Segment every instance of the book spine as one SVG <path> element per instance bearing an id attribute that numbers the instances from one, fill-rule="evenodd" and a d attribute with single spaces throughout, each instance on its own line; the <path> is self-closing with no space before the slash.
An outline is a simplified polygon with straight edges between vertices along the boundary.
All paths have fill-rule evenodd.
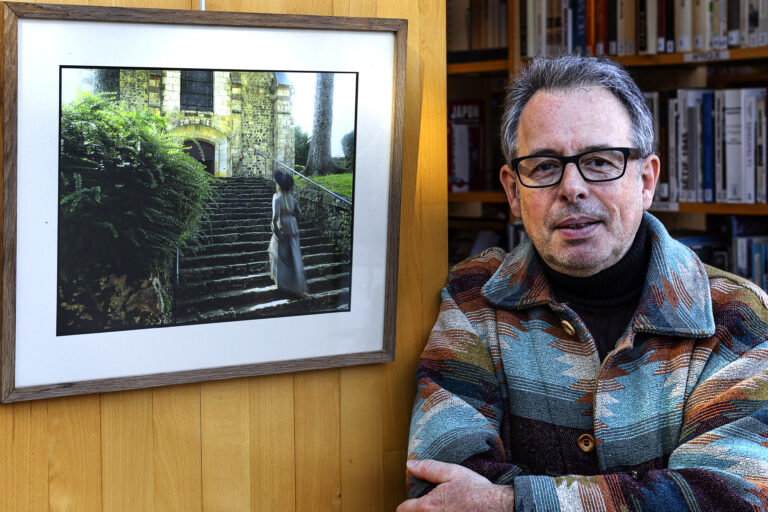
<path id="1" fill-rule="evenodd" d="M 607 0 L 607 16 L 606 20 L 608 33 L 608 38 L 609 42 L 608 47 L 608 55 L 614 56 L 618 54 L 618 45 L 617 41 L 618 31 L 618 4 L 619 0 Z"/>
<path id="2" fill-rule="evenodd" d="M 756 95 L 746 89 L 743 95 L 742 112 L 742 118 L 743 122 L 742 129 L 743 137 L 742 150 L 744 182 L 743 184 L 745 203 L 755 203 L 755 197 L 755 128 L 756 106 Z"/>
<path id="3" fill-rule="evenodd" d="M 710 50 L 710 14 L 709 10 L 710 4 L 710 0 L 693 0 L 693 6 L 692 10 L 693 20 L 692 25 L 693 45 L 693 49 L 699 51 Z"/>
<path id="4" fill-rule="evenodd" d="M 677 135 L 679 119 L 677 98 L 673 97 L 668 99 L 668 136 L 667 141 L 668 147 L 667 151 L 668 161 L 669 200 L 673 202 L 680 201 L 679 192 L 677 184 L 678 182 Z"/>
<path id="5" fill-rule="evenodd" d="M 756 153 L 755 157 L 756 165 L 756 201 L 760 203 L 764 203 L 768 202 L 768 192 L 767 188 L 768 180 L 768 176 L 766 166 L 766 98 L 760 98 L 757 102 L 756 135 Z"/>
<path id="6" fill-rule="evenodd" d="M 675 44 L 677 52 L 687 52 L 692 50 L 692 19 L 693 15 L 692 6 L 692 0 L 677 0 L 674 2 L 675 8 Z"/>
<path id="7" fill-rule="evenodd" d="M 665 30 L 666 53 L 674 53 L 676 50 L 675 27 L 675 16 L 676 6 L 675 8 L 676 0 L 667 0 L 666 5 L 665 25 L 666 31 Z"/>
<path id="8" fill-rule="evenodd" d="M 666 0 L 657 0 L 657 53 L 666 53 Z"/>
<path id="9" fill-rule="evenodd" d="M 742 118 L 741 95 L 740 90 L 725 90 L 725 96 L 724 121 L 726 142 L 725 149 L 725 170 L 727 178 L 727 203 L 742 203 L 744 199 L 743 194 L 742 140 Z"/>
<path id="10" fill-rule="evenodd" d="M 740 14 L 741 0 L 727 0 L 727 41 L 728 47 L 736 47 L 740 46 L 740 21 L 741 17 Z"/>
<path id="11" fill-rule="evenodd" d="M 714 148 L 715 144 L 713 131 L 714 127 L 713 111 L 714 109 L 714 92 L 705 92 L 702 97 L 701 109 L 702 113 L 701 117 L 702 133 L 701 155 L 700 166 L 702 173 L 702 186 L 703 194 L 702 201 L 708 203 L 714 202 L 715 193 L 714 178 Z"/>
<path id="12" fill-rule="evenodd" d="M 720 90 L 716 90 L 714 94 L 714 163 L 715 185 L 715 200 L 718 202 L 726 202 L 726 190 L 724 178 L 725 174 L 724 169 L 723 155 L 724 151 L 723 115 L 724 105 L 724 91 Z"/>

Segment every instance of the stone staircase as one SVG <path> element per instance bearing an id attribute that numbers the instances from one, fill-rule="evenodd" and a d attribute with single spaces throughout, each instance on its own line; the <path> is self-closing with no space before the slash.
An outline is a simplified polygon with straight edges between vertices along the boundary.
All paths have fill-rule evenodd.
<path id="1" fill-rule="evenodd" d="M 204 221 L 201 247 L 194 253 L 187 248 L 180 258 L 179 284 L 176 291 L 176 323 L 181 324 L 259 318 L 349 310 L 351 266 L 334 253 L 332 243 L 309 221 L 301 218 L 299 224 L 301 250 L 310 296 L 302 300 L 277 289 L 269 274 L 268 249 L 270 238 L 271 201 L 274 190 L 270 182 L 258 177 L 248 178 L 222 178 L 217 180 L 215 194 L 208 207 L 208 219 Z"/>

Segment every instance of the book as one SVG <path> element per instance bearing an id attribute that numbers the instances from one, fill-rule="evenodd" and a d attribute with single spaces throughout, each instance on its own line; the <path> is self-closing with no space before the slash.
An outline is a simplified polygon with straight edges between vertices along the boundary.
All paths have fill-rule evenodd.
<path id="1" fill-rule="evenodd" d="M 701 202 L 709 203 L 714 202 L 715 198 L 714 169 L 714 148 L 715 144 L 714 135 L 714 93 L 711 91 L 707 91 L 702 95 L 701 104 L 701 115 L 700 119 L 701 123 L 701 141 L 699 167 L 701 175 L 700 187 L 698 191 L 697 199 Z"/>
<path id="2" fill-rule="evenodd" d="M 759 38 L 759 18 L 760 20 L 759 6 L 760 0 L 744 0 L 742 3 L 742 42 L 742 46 L 753 47 L 758 46 Z"/>
<path id="3" fill-rule="evenodd" d="M 674 13 L 675 23 L 675 48 L 677 52 L 687 52 L 692 50 L 692 42 L 693 26 L 692 28 L 693 17 L 692 0 L 674 0 L 675 9 Z"/>
<path id="4" fill-rule="evenodd" d="M 637 13 L 638 17 L 637 24 L 637 54 L 650 55 L 658 53 L 658 39 L 657 35 L 658 23 L 658 19 L 657 0 L 637 0 Z"/>
<path id="5" fill-rule="evenodd" d="M 757 203 L 764 203 L 768 202 L 768 170 L 766 166 L 766 98 L 759 98 L 757 102 L 756 133 L 756 152 L 755 156 L 756 176 L 756 189 L 755 198 Z"/>
<path id="6" fill-rule="evenodd" d="M 668 115 L 667 123 L 668 129 L 667 150 L 669 193 L 669 200 L 673 202 L 680 201 L 680 196 L 677 184 L 679 175 L 677 153 L 677 136 L 679 121 L 678 101 L 675 95 L 667 99 L 668 105 L 667 111 Z M 674 91 L 670 94 L 677 94 Z"/>
<path id="7" fill-rule="evenodd" d="M 636 33 L 635 26 L 636 19 L 635 14 L 635 0 L 618 0 L 617 21 L 617 55 L 635 55 L 635 37 Z"/>
<path id="8" fill-rule="evenodd" d="M 587 36 L 587 0 L 574 0 L 573 17 L 572 44 L 572 52 L 578 55 L 589 55 L 588 51 Z"/>
<path id="9" fill-rule="evenodd" d="M 469 0 L 447 0 L 446 9 L 446 37 L 447 51 L 469 51 L 471 46 L 469 36 L 470 32 L 469 25 Z"/>
<path id="10" fill-rule="evenodd" d="M 607 0 L 607 14 L 606 19 L 608 43 L 608 51 L 607 55 L 615 56 L 618 55 L 617 34 L 617 22 L 618 0 Z"/>
<path id="11" fill-rule="evenodd" d="M 592 56 L 596 55 L 595 50 L 596 52 L 595 14 L 595 5 L 597 0 L 585 0 L 585 56 Z"/>
<path id="12" fill-rule="evenodd" d="M 714 93 L 714 147 L 715 198 L 716 202 L 727 202 L 727 189 L 726 174 L 724 170 L 725 137 L 724 132 L 724 108 L 725 94 L 724 90 L 716 90 Z"/>
<path id="13" fill-rule="evenodd" d="M 561 53 L 563 37 L 563 12 L 562 10 L 563 0 L 546 0 L 546 9 L 545 56 L 556 56 Z"/>
<path id="14" fill-rule="evenodd" d="M 483 161 L 483 102 L 479 100 L 469 100 L 465 101 L 448 101 L 448 154 L 449 174 L 448 178 L 449 192 L 465 192 L 474 189 L 482 189 L 484 184 Z"/>
<path id="15" fill-rule="evenodd" d="M 667 142 L 669 135 L 669 128 L 668 124 L 669 114 L 669 102 L 668 93 L 660 93 L 659 100 L 659 114 L 655 122 L 658 126 L 658 149 L 660 160 L 660 167 L 659 178 L 657 184 L 656 193 L 659 199 L 666 202 L 670 199 L 669 166 L 668 146 Z"/>
<path id="16" fill-rule="evenodd" d="M 539 1 L 533 1 L 534 13 L 534 56 L 546 56 L 547 20 L 547 0 L 541 0 Z"/>
<path id="17" fill-rule="evenodd" d="M 728 89 L 724 91 L 723 117 L 725 143 L 724 162 L 724 170 L 727 182 L 726 197 L 726 202 L 733 203 L 739 203 L 744 202 L 743 171 L 742 162 L 742 110 L 741 91 L 737 89 Z"/>
<path id="18" fill-rule="evenodd" d="M 727 49 L 728 45 L 727 8 L 727 0 L 712 0 L 712 12 L 710 17 L 711 49 L 718 50 L 722 50 Z"/>
<path id="19" fill-rule="evenodd" d="M 710 49 L 710 8 L 711 4 L 710 0 L 693 0 L 692 11 L 692 26 L 693 50 L 700 51 L 705 51 Z"/>
<path id="20" fill-rule="evenodd" d="M 486 33 L 487 27 L 486 4 L 486 0 L 469 0 L 470 4 L 470 49 L 476 50 L 486 48 Z"/>
<path id="21" fill-rule="evenodd" d="M 727 29 L 728 47 L 738 47 L 741 43 L 740 33 L 741 7 L 741 0 L 727 0 L 727 16 L 726 20 L 727 24 Z"/>
<path id="22" fill-rule="evenodd" d="M 704 89 L 678 89 L 677 96 L 678 103 L 679 121 L 677 129 L 677 154 L 676 158 L 678 169 L 678 196 L 680 201 L 698 202 L 698 190 L 700 186 L 702 173 L 701 168 L 700 136 L 701 130 L 701 104 L 703 95 L 708 91 Z"/>
<path id="23" fill-rule="evenodd" d="M 595 13 L 594 17 L 595 43 L 594 55 L 599 56 L 603 56 L 608 55 L 609 48 L 608 27 L 607 19 L 608 13 L 608 0 L 595 0 Z"/>
<path id="24" fill-rule="evenodd" d="M 666 49 L 666 53 L 673 53 L 676 51 L 675 28 L 675 13 L 676 9 L 675 4 L 676 4 L 675 0 L 666 0 L 665 30 L 666 29 L 665 35 Z"/>
<path id="25" fill-rule="evenodd" d="M 755 203 L 756 175 L 756 163 L 755 159 L 756 149 L 756 143 L 755 136 L 757 128 L 757 100 L 765 98 L 765 89 L 759 88 L 747 88 L 741 89 L 742 101 L 742 152 L 744 199 L 745 203 Z"/>
<path id="26" fill-rule="evenodd" d="M 657 4 L 657 53 L 666 53 L 666 0 L 656 0 Z"/>

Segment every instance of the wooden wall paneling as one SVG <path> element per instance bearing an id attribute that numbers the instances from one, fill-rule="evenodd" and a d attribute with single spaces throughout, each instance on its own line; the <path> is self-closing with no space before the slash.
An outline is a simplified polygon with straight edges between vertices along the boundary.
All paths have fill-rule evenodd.
<path id="1" fill-rule="evenodd" d="M 154 508 L 155 512 L 198 512 L 202 510 L 202 491 L 200 402 L 201 384 L 187 384 L 189 385 L 157 388 L 153 390 L 153 401 L 152 416 L 153 420 Z"/>
<path id="2" fill-rule="evenodd" d="M 295 448 L 294 379 L 292 374 L 279 375 L 251 378 L 249 384 L 250 418 L 251 510 L 262 512 L 292 512 L 296 509 Z"/>
<path id="3" fill-rule="evenodd" d="M 0 464 L 0 510 L 20 512 L 43 510 L 48 510 L 48 450 L 46 442 L 46 403 L 32 402 L 0 406 Z"/>
<path id="4" fill-rule="evenodd" d="M 422 243 L 421 200 L 418 194 L 420 127 L 422 105 L 423 69 L 426 64 L 422 60 L 418 41 L 421 25 L 417 3 L 406 0 L 392 0 L 378 5 L 378 16 L 409 19 L 408 29 L 405 110 L 401 212 L 396 355 L 395 361 L 384 365 L 385 382 L 384 405 L 385 411 L 384 448 L 386 452 L 402 450 L 407 439 L 414 390 L 415 366 L 409 363 L 420 350 L 417 334 L 421 329 L 422 317 L 421 313 L 422 305 L 421 275 L 425 268 L 430 268 L 432 257 L 427 265 L 421 253 Z"/>
<path id="5" fill-rule="evenodd" d="M 375 0 L 360 1 L 356 0 L 333 0 L 333 15 L 338 16 L 367 17 L 375 17 L 377 9 L 377 1 Z"/>
<path id="6" fill-rule="evenodd" d="M 100 395 L 87 395 L 60 399 L 51 399 L 48 403 L 48 415 L 49 504 L 51 512 L 78 510 L 90 511 L 102 509 L 100 410 Z"/>
<path id="7" fill-rule="evenodd" d="M 203 502 L 203 509 L 207 511 L 250 511 L 251 494 L 250 461 L 249 451 L 250 433 L 248 385 L 246 378 L 204 383 L 201 388 L 201 423 Z"/>
<path id="8" fill-rule="evenodd" d="M 341 422 L 340 429 L 341 451 L 341 480 L 342 512 L 382 511 L 383 497 L 383 425 L 384 421 L 382 407 L 383 375 L 381 365 L 367 365 L 342 369 L 340 382 L 341 398 L 340 402 Z"/>
<path id="9" fill-rule="evenodd" d="M 138 390 L 134 391 L 101 394 L 102 477 L 103 510 L 107 511 L 144 510 L 149 511 L 154 508 L 154 492 L 152 390 Z"/>
<path id="10" fill-rule="evenodd" d="M 294 378 L 295 439 L 296 461 L 296 511 L 312 510 L 314 512 L 341 511 L 340 440 L 340 396 L 339 369 L 326 370 L 296 373 Z"/>

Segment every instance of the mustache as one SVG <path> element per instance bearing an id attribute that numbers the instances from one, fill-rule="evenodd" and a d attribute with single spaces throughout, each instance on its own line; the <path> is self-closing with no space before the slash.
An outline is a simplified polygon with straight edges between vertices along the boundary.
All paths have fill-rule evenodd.
<path id="1" fill-rule="evenodd" d="M 605 222 L 609 217 L 608 212 L 603 209 L 600 205 L 588 203 L 568 203 L 558 207 L 555 211 L 550 213 L 547 217 L 547 223 L 552 229 L 565 219 L 573 216 L 582 215 L 593 218 L 599 221 Z"/>

